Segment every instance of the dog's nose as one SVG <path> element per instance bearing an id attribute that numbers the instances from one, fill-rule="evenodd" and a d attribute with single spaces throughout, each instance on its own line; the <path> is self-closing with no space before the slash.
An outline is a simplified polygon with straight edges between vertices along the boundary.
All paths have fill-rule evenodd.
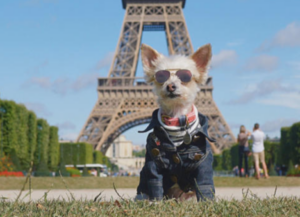
<path id="1" fill-rule="evenodd" d="M 172 84 L 168 84 L 167 87 L 167 91 L 170 92 L 174 92 L 176 89 L 176 87 L 174 83 L 170 83 Z"/>

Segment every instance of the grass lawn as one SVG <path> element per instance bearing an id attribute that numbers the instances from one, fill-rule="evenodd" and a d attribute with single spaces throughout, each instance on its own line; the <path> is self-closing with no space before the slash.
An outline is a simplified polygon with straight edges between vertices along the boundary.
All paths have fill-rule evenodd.
<path id="1" fill-rule="evenodd" d="M 107 202 L 88 200 L 90 201 L 81 201 L 71 200 L 67 201 L 51 200 L 45 200 L 38 202 L 8 202 L 0 201 L 0 216 L 85 216 L 130 216 L 137 217 L 141 216 L 146 217 L 158 217 L 175 216 L 173 217 L 208 216 L 218 217 L 221 216 L 237 216 L 241 217 L 245 216 L 299 216 L 300 210 L 300 199 L 291 197 L 278 197 L 266 199 L 261 199 L 253 197 L 249 197 L 240 201 L 234 200 L 231 201 L 223 200 L 215 202 L 209 202 L 195 203 L 190 201 L 178 202 L 171 200 L 153 203 L 152 204 L 147 201 L 140 201 L 136 202 L 129 200 L 118 200 Z"/>
<path id="2" fill-rule="evenodd" d="M 69 189 L 106 189 L 113 188 L 113 182 L 117 188 L 137 188 L 139 181 L 139 177 L 107 177 L 103 178 L 95 177 L 63 177 Z M 263 187 L 288 186 L 300 186 L 300 177 L 270 177 L 269 179 L 265 179 L 257 180 L 253 178 L 226 177 L 225 177 L 214 177 L 215 187 L 244 187 L 259 186 Z M 65 189 L 66 187 L 61 177 L 31 177 L 31 189 Z M 0 190 L 21 189 L 25 181 L 25 177 L 0 177 Z M 28 184 L 27 182 L 26 189 L 28 189 Z"/>

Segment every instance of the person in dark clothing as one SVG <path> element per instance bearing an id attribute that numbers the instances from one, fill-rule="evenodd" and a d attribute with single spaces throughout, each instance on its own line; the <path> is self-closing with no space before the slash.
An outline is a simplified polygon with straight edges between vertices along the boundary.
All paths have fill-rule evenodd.
<path id="1" fill-rule="evenodd" d="M 241 178 L 243 176 L 242 173 L 243 157 L 244 159 L 245 168 L 244 166 L 245 177 L 247 177 L 249 176 L 248 163 L 248 157 L 251 152 L 250 151 L 248 142 L 248 138 L 251 134 L 251 132 L 246 132 L 246 130 L 245 126 L 242 125 L 240 128 L 240 132 L 238 135 L 239 151 L 239 174 Z"/>

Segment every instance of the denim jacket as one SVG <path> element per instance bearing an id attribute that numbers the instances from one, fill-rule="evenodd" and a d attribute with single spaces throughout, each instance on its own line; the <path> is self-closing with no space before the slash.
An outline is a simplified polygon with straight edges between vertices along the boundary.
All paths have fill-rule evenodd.
<path id="1" fill-rule="evenodd" d="M 151 200 L 161 200 L 171 186 L 172 187 L 176 182 L 185 192 L 193 189 L 196 190 L 197 200 L 208 199 L 213 199 L 214 195 L 213 172 L 212 166 L 213 158 L 210 146 L 206 139 L 214 143 L 214 140 L 208 136 L 207 130 L 208 126 L 207 117 L 198 112 L 199 124 L 192 136 L 192 141 L 189 145 L 183 144 L 176 147 L 170 139 L 167 133 L 158 120 L 157 116 L 158 110 L 155 110 L 152 115 L 152 119 L 147 128 L 143 131 L 138 131 L 141 133 L 147 132 L 153 129 L 153 132 L 149 133 L 147 138 L 146 153 L 146 161 L 140 175 L 140 183 L 138 187 L 138 194 L 148 194 Z"/>

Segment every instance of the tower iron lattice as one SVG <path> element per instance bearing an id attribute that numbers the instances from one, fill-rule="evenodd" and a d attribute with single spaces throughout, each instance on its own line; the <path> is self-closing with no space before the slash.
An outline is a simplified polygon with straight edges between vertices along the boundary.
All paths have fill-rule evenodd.
<path id="1" fill-rule="evenodd" d="M 165 31 L 169 55 L 173 54 L 192 55 L 193 49 L 183 14 L 183 10 L 186 0 L 122 0 L 123 7 L 126 11 L 117 47 L 109 73 L 107 77 L 98 79 L 98 99 L 79 135 L 76 141 L 91 143 L 96 150 L 101 150 L 104 154 L 112 142 L 121 134 L 127 130 L 138 125 L 149 123 L 153 110 L 158 107 L 155 97 L 152 91 L 153 87 L 145 83 L 143 78 L 139 77 L 135 77 L 141 41 L 142 31 Z M 203 85 L 196 99 L 195 104 L 199 111 L 208 117 L 209 121 L 209 135 L 215 139 L 216 143 L 212 145 L 214 152 L 219 152 L 228 147 L 235 142 L 235 138 L 217 106 L 213 99 L 212 93 L 213 89 L 212 80 L 210 76 L 205 85 Z"/>

